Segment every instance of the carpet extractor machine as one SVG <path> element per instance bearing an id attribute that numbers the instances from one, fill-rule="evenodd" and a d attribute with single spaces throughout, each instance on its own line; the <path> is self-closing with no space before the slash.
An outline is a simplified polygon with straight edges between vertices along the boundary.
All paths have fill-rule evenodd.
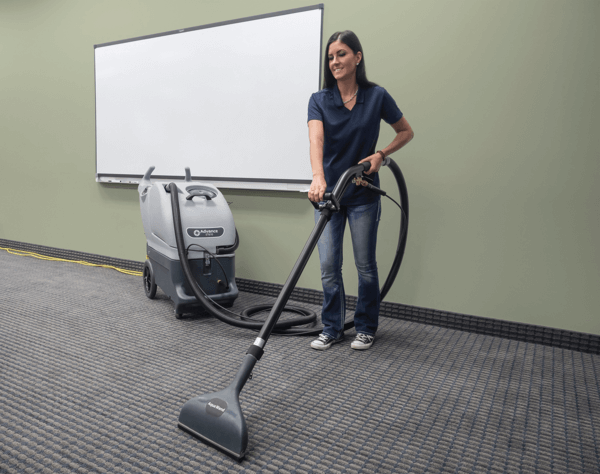
<path id="1" fill-rule="evenodd" d="M 224 307 L 231 307 L 238 295 L 238 291 L 235 280 L 235 251 L 239 242 L 232 214 L 226 200 L 217 188 L 207 183 L 192 182 L 190 168 L 185 168 L 185 182 L 181 189 L 177 188 L 175 192 L 181 201 L 180 208 L 181 220 L 185 222 L 185 231 L 184 244 L 189 266 L 194 279 L 208 298 Z M 187 282 L 178 252 L 178 246 L 174 229 L 171 205 L 171 191 L 168 185 L 152 182 L 150 177 L 155 167 L 151 167 L 144 176 L 138 187 L 144 232 L 147 240 L 147 257 L 143 272 L 144 289 L 149 298 L 153 299 L 159 286 L 173 302 L 175 315 L 180 318 L 183 313 L 191 311 L 201 306 Z"/>
<path id="2" fill-rule="evenodd" d="M 363 173 L 369 169 L 370 164 L 366 162 L 349 168 L 339 179 L 331 193 L 326 193 L 322 203 L 312 203 L 320 216 L 282 289 L 273 305 L 247 308 L 239 315 L 225 309 L 232 305 L 238 294 L 235 278 L 234 253 L 239 241 L 229 206 L 220 191 L 210 184 L 193 181 L 188 167 L 184 184 L 151 182 L 152 167 L 147 171 L 138 188 L 148 254 L 143 273 L 144 290 L 149 298 L 154 298 L 158 285 L 174 302 L 176 316 L 199 307 L 220 320 L 229 324 L 258 331 L 258 335 L 246 352 L 239 371 L 229 386 L 220 391 L 194 397 L 184 404 L 180 413 L 178 427 L 240 461 L 244 458 L 248 449 L 248 431 L 239 401 L 239 396 L 254 367 L 263 355 L 266 342 L 272 333 L 287 335 L 315 335 L 321 333 L 322 327 L 316 325 L 316 313 L 305 309 L 286 305 L 326 225 L 334 213 L 340 210 L 339 203 L 347 188 L 357 178 L 369 180 Z M 383 162 L 393 173 L 399 190 L 400 204 L 388 196 L 400 209 L 402 214 L 396 253 L 391 269 L 381 290 L 382 301 L 394 282 L 403 258 L 408 228 L 408 197 L 404 178 L 397 164 L 389 157 Z M 256 311 L 268 311 L 265 321 L 252 320 Z M 386 192 L 369 183 L 366 187 L 371 191 L 386 196 Z M 297 317 L 280 318 L 283 312 L 298 314 Z M 351 329 L 355 322 L 348 321 L 343 330 Z"/>

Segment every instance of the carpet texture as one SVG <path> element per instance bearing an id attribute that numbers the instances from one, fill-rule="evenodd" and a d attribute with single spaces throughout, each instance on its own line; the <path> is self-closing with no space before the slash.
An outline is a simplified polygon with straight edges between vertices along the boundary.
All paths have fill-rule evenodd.
<path id="1" fill-rule="evenodd" d="M 232 379 L 256 333 L 234 328 L 200 314 L 178 321 L 174 316 L 171 303 L 159 289 L 156 300 L 146 299 L 140 279 L 110 270 L 59 262 L 47 262 L 0 252 L 0 473 L 281 472 L 513 473 L 518 472 L 569 473 L 599 473 L 600 462 L 600 356 L 383 317 L 375 344 L 369 351 L 357 352 L 349 348 L 353 331 L 348 331 L 348 341 L 322 353 L 309 348 L 310 337 L 271 337 L 264 355 L 241 394 L 241 403 L 249 428 L 249 453 L 241 464 L 176 428 L 179 410 L 190 397 L 224 388 Z M 233 310 L 274 299 L 241 292 Z"/>

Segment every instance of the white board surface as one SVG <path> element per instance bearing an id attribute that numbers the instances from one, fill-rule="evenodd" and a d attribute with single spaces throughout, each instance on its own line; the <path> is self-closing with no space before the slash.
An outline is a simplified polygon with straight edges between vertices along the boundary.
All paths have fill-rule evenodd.
<path id="1" fill-rule="evenodd" d="M 190 167 L 193 177 L 213 181 L 219 186 L 264 189 L 306 189 L 312 178 L 309 156 L 307 108 L 310 95 L 319 89 L 322 27 L 322 5 L 312 7 L 183 30 L 95 46 L 96 114 L 96 168 L 98 181 L 120 180 L 125 183 L 141 177 L 150 166 L 155 166 L 154 176 L 183 177 L 185 166 Z"/>

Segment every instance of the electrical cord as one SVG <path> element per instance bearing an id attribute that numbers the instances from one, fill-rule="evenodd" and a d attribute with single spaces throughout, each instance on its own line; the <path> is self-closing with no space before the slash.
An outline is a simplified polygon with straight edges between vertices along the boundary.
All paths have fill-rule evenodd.
<path id="1" fill-rule="evenodd" d="M 96 264 L 88 262 L 81 260 L 73 260 L 65 259 L 43 255 L 38 253 L 15 249 L 9 248 L 4 248 L 0 247 L 0 250 L 4 250 L 11 254 L 19 256 L 28 256 L 43 260 L 50 261 L 55 261 L 80 264 L 87 266 L 106 268 L 115 270 L 128 275 L 137 276 L 142 276 L 142 272 L 133 270 L 129 270 L 120 268 L 114 266 L 101 264 Z"/>

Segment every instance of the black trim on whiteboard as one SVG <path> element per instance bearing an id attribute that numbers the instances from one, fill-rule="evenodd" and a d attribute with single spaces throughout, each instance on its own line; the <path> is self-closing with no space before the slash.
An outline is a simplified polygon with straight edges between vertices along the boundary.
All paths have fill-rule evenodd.
<path id="1" fill-rule="evenodd" d="M 203 29 L 250 21 L 296 13 L 318 9 L 321 9 L 321 30 L 323 26 L 323 14 L 324 4 L 319 4 L 315 5 L 293 9 L 248 17 L 238 19 L 219 22 L 194 27 L 186 28 L 160 33 L 148 35 L 94 45 L 95 48 L 148 39 Z M 322 42 L 322 30 L 321 32 L 321 44 Z"/>

